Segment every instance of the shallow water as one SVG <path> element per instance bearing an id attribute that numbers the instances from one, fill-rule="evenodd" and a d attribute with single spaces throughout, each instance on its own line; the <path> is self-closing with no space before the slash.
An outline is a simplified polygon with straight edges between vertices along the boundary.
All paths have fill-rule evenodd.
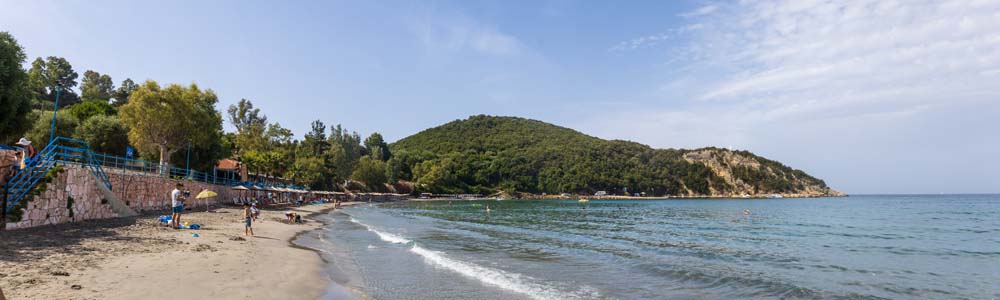
<path id="1" fill-rule="evenodd" d="M 486 201 L 406 202 L 348 208 L 324 216 L 329 228 L 304 235 L 296 242 L 320 250 L 330 262 L 328 270 L 336 281 L 372 299 L 994 299 L 1000 296 L 1000 195 L 935 195 L 931 196 L 862 196 L 812 199 L 591 201 L 586 205 L 574 201 Z M 342 298 L 342 294 L 331 292 L 326 298 Z M 494 210 L 485 213 L 485 204 Z"/>

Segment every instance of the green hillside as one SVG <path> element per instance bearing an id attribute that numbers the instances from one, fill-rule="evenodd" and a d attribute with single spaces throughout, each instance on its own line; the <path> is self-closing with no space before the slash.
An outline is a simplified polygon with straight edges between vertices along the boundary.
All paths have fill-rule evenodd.
<path id="1" fill-rule="evenodd" d="M 749 152 L 707 148 L 692 150 L 656 149 L 638 143 L 618 140 L 609 141 L 586 135 L 574 130 L 530 119 L 479 115 L 428 129 L 400 140 L 390 146 L 394 155 L 389 165 L 398 172 L 396 178 L 415 182 L 418 190 L 439 193 L 473 193 L 490 194 L 498 191 L 557 194 L 562 193 L 589 194 L 599 191 L 620 194 L 645 193 L 650 196 L 704 196 L 757 195 L 778 193 L 792 195 L 816 196 L 836 194 L 820 180 L 776 162 L 756 156 Z"/>

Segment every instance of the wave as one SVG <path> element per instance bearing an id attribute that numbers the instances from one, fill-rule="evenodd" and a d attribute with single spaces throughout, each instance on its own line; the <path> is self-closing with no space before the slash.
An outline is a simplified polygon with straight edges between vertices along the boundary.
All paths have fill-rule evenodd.
<path id="1" fill-rule="evenodd" d="M 374 228 L 351 217 L 350 220 L 355 223 L 359 224 L 367 228 L 367 230 L 372 232 L 379 236 L 382 240 L 390 243 L 401 244 L 408 244 L 412 242 L 412 241 L 396 235 L 389 233 L 382 232 L 374 229 Z"/>
<path id="2" fill-rule="evenodd" d="M 538 280 L 519 274 L 506 272 L 481 266 L 476 264 L 461 261 L 449 258 L 438 252 L 428 250 L 414 244 L 410 251 L 423 257 L 427 261 L 435 265 L 478 280 L 484 283 L 492 285 L 508 290 L 527 295 L 533 299 L 541 300 L 558 299 L 586 299 L 597 298 L 594 291 L 587 293 L 575 293 L 563 291 L 554 287 L 532 282 Z"/>
<path id="3" fill-rule="evenodd" d="M 439 252 L 428 250 L 413 243 L 410 251 L 422 257 L 431 264 L 500 288 L 526 295 L 533 299 L 539 300 L 562 299 L 590 299 L 597 298 L 597 292 L 592 289 L 584 289 L 578 292 L 567 292 L 552 286 L 536 283 L 537 279 L 519 274 L 485 267 L 472 263 L 449 258 Z M 357 220 L 352 217 L 351 221 L 361 225 L 377 235 L 384 241 L 397 244 L 411 244 L 411 240 L 389 233 L 385 233 Z"/>

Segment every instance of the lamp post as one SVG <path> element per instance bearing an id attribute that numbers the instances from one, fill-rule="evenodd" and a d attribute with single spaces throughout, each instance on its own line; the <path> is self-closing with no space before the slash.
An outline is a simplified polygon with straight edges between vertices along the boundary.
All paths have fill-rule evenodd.
<path id="1" fill-rule="evenodd" d="M 190 147 L 191 149 L 190 141 L 189 141 L 187 149 L 186 168 L 186 177 L 190 178 Z"/>
<path id="2" fill-rule="evenodd" d="M 54 137 L 56 122 L 57 113 L 61 91 L 61 87 L 60 85 L 56 85 L 56 97 L 54 105 L 53 116 L 51 124 L 50 135 L 50 139 L 49 143 L 51 143 L 54 139 Z"/>

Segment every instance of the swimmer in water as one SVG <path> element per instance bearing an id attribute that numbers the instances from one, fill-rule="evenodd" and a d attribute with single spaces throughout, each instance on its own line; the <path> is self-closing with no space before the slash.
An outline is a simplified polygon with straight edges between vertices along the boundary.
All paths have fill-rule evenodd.
<path id="1" fill-rule="evenodd" d="M 486 205 L 486 212 L 490 212 L 491 210 L 489 206 L 490 205 Z"/>
<path id="2" fill-rule="evenodd" d="M 750 215 L 750 210 L 748 209 L 744 209 L 743 214 L 746 215 Z"/>

